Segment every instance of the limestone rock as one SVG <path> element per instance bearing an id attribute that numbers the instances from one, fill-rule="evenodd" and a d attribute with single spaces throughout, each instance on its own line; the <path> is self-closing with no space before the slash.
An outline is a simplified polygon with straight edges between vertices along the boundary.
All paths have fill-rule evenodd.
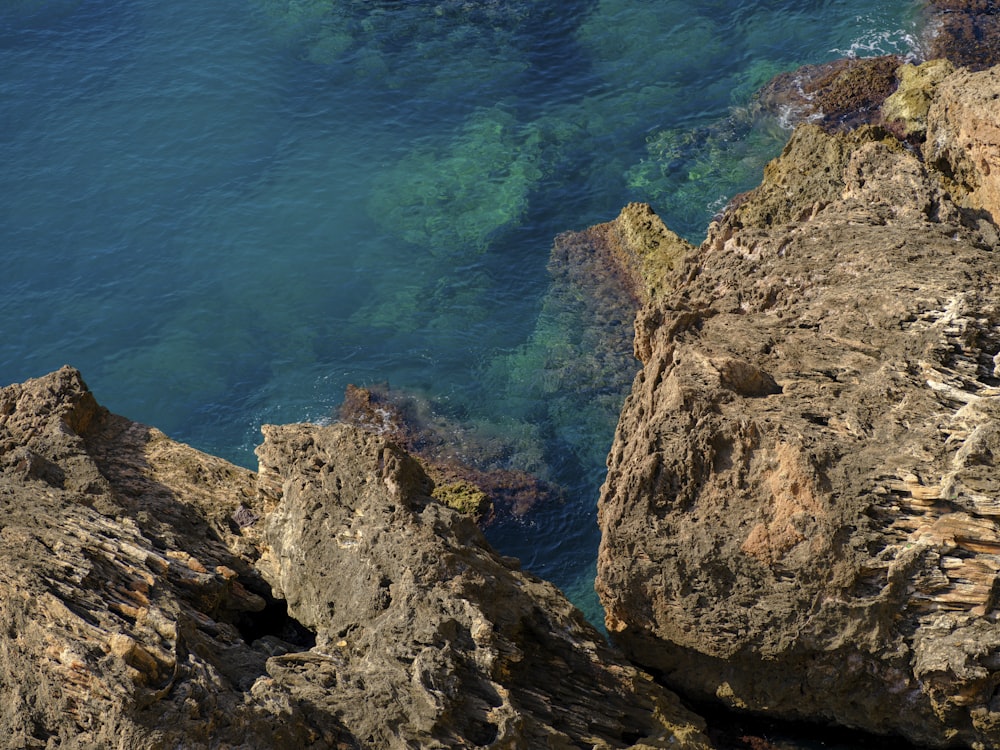
<path id="1" fill-rule="evenodd" d="M 899 85 L 895 92 L 886 99 L 881 108 L 881 120 L 896 134 L 906 138 L 911 137 L 922 139 L 926 132 L 928 112 L 936 86 L 955 71 L 955 66 L 947 60 L 937 59 L 918 65 L 904 64 L 898 69 Z"/>
<path id="2" fill-rule="evenodd" d="M 644 363 L 623 409 L 599 506 L 602 533 L 597 584 L 613 638 L 633 660 L 658 672 L 669 685 L 693 696 L 777 717 L 826 722 L 906 737 L 922 745 L 985 747 L 1000 745 L 1000 465 L 1000 256 L 995 225 L 969 207 L 988 204 L 998 111 L 988 110 L 996 70 L 974 76 L 962 70 L 940 83 L 929 113 L 927 162 L 878 127 L 831 135 L 814 126 L 800 126 L 782 156 L 769 166 L 761 186 L 733 202 L 697 251 L 661 283 L 669 292 L 643 310 L 636 324 L 636 349 Z M 965 197 L 953 189 L 957 181 L 970 187 Z"/>
<path id="3" fill-rule="evenodd" d="M 65 368 L 42 378 L 0 389 L 0 731 L 4 746 L 23 748 L 205 748 L 602 747 L 708 747 L 700 720 L 607 645 L 558 591 L 493 553 L 472 521 L 431 499 L 429 478 L 412 458 L 383 438 L 348 425 L 267 427 L 259 475 L 197 451 L 100 407 L 76 370 Z"/>
<path id="4" fill-rule="evenodd" d="M 693 249 L 691 245 L 666 227 L 647 203 L 632 203 L 625 206 L 615 220 L 591 228 L 588 233 L 601 235 L 603 242 L 594 243 L 606 248 L 612 266 L 623 270 L 627 279 L 626 286 L 632 289 L 638 302 L 643 303 L 659 296 L 662 291 L 659 286 L 662 279 L 677 266 L 683 256 Z"/>
<path id="5" fill-rule="evenodd" d="M 472 520 L 430 499 L 430 483 L 417 462 L 388 442 L 347 425 L 265 427 L 265 443 L 259 448 L 261 484 L 266 493 L 265 554 L 259 565 L 288 602 L 290 612 L 317 633 L 316 649 L 288 664 L 275 664 L 271 672 L 298 672 L 306 665 L 325 676 L 319 685 L 306 671 L 301 679 L 313 683 L 309 695 L 314 707 L 337 714 L 370 747 L 561 747 L 565 746 L 626 747 L 640 741 L 641 747 L 704 747 L 693 718 L 645 675 L 616 658 L 578 611 L 552 586 L 496 557 Z"/>
<path id="6" fill-rule="evenodd" d="M 964 205 L 988 212 L 994 223 L 1000 221 L 1000 113 L 1000 66 L 976 73 L 962 70 L 948 77 L 941 83 L 928 112 L 927 138 L 924 147 L 925 158 L 950 178 L 949 187 Z"/>
<path id="7" fill-rule="evenodd" d="M 99 406 L 75 370 L 65 368 L 48 376 L 0 390 L 0 682 L 0 732 L 13 747 L 132 748 L 246 746 L 248 738 L 263 737 L 258 746 L 330 747 L 344 734 L 333 716 L 317 721 L 276 721 L 284 712 L 299 711 L 291 694 L 266 679 L 267 652 L 255 640 L 254 620 L 274 613 L 268 587 L 252 567 L 252 547 L 232 517 L 253 518 L 257 490 L 251 473 L 167 439 L 162 433 L 113 415 Z M 302 631 L 281 644 L 288 652 L 303 648 L 310 636 Z"/>

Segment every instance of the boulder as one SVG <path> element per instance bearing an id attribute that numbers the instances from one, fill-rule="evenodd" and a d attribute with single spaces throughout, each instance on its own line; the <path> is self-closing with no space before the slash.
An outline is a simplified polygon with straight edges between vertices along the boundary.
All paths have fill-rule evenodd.
<path id="1" fill-rule="evenodd" d="M 928 114 L 927 160 L 877 126 L 832 135 L 811 124 L 797 129 L 783 154 L 768 167 L 762 186 L 738 198 L 710 228 L 707 240 L 662 281 L 665 292 L 637 316 L 635 349 L 643 361 L 620 419 L 599 504 L 600 546 L 597 585 L 612 638 L 634 660 L 686 695 L 769 716 L 844 725 L 932 746 L 990 747 L 1000 745 L 1000 441 L 1000 243 L 989 213 L 990 179 L 996 172 L 996 108 L 989 114 L 995 70 L 973 75 L 961 70 L 941 83 Z"/>
<path id="2" fill-rule="evenodd" d="M 922 141 L 926 133 L 927 125 L 927 118 L 934 91 L 939 83 L 954 72 L 955 66 L 946 59 L 936 59 L 919 65 L 905 64 L 898 69 L 899 85 L 895 92 L 885 100 L 881 108 L 881 121 L 897 135 L 903 138 L 915 138 Z"/>
<path id="3" fill-rule="evenodd" d="M 392 444 L 348 425 L 264 427 L 265 440 L 258 450 L 261 486 L 265 497 L 264 555 L 258 565 L 297 618 L 316 633 L 316 649 L 271 667 L 271 673 L 301 684 L 314 708 L 339 716 L 369 747 L 673 747 L 705 747 L 694 717 L 647 676 L 616 657 L 578 611 L 551 585 L 520 570 L 516 561 L 500 558 L 492 551 L 472 520 L 431 499 L 432 486 L 419 464 Z"/>
<path id="4" fill-rule="evenodd" d="M 384 437 L 351 425 L 266 427 L 258 474 L 211 457 L 100 407 L 77 371 L 67 367 L 44 377 L 0 389 L 0 730 L 9 748 L 336 748 L 491 747 L 708 748 L 701 720 L 608 645 L 559 591 L 493 552 L 471 519 L 433 500 L 433 484 L 416 461 Z"/>

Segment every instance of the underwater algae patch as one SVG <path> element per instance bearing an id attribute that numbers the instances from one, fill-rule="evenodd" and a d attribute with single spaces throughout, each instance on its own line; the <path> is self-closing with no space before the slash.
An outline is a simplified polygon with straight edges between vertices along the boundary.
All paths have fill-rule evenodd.
<path id="1" fill-rule="evenodd" d="M 436 90 L 439 96 L 452 99 L 462 87 L 478 88 L 491 81 L 482 71 L 515 75 L 526 67 L 516 46 L 523 26 L 538 9 L 536 3 L 514 2 L 467 3 L 463 1 L 418 3 L 360 0 L 250 0 L 251 8 L 257 11 L 271 35 L 304 61 L 325 67 L 347 62 L 347 70 L 382 87 L 399 90 L 420 90 L 424 95 Z"/>
<path id="2" fill-rule="evenodd" d="M 380 228 L 435 255 L 465 254 L 471 248 L 483 252 L 495 232 L 517 222 L 527 209 L 530 190 L 544 174 L 540 166 L 541 142 L 536 130 L 519 126 L 513 115 L 498 107 L 476 111 L 465 123 L 447 147 L 419 146 L 402 157 L 393 168 L 379 174 L 374 183 L 368 210 Z"/>
<path id="3" fill-rule="evenodd" d="M 671 224 L 690 237 L 693 231 L 704 232 L 705 214 L 720 210 L 732 196 L 748 189 L 757 183 L 769 158 L 779 151 L 788 133 L 775 124 L 759 123 L 749 127 L 729 119 L 698 129 L 680 128 L 665 128 L 650 135 L 646 142 L 647 156 L 628 170 L 627 177 L 629 187 L 653 203 L 662 214 L 671 217 Z"/>

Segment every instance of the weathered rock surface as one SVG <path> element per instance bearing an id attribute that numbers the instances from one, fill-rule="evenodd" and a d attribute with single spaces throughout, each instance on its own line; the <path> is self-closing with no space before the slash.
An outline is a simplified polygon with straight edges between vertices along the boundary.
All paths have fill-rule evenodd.
<path id="1" fill-rule="evenodd" d="M 937 85 L 955 71 L 955 66 L 947 59 L 935 59 L 919 65 L 906 64 L 899 67 L 897 73 L 899 84 L 896 90 L 886 99 L 881 108 L 881 120 L 896 135 L 901 138 L 912 138 L 921 142 L 926 134 L 928 113 Z"/>
<path id="2" fill-rule="evenodd" d="M 561 489 L 527 472 L 506 467 L 506 459 L 511 451 L 510 446 L 495 436 L 478 434 L 473 425 L 462 424 L 436 415 L 428 402 L 412 394 L 392 390 L 382 385 L 365 388 L 349 385 L 338 413 L 338 420 L 381 436 L 408 452 L 419 461 L 434 484 L 432 496 L 447 505 L 470 515 L 482 526 L 487 526 L 498 518 L 524 515 L 537 503 L 564 502 Z"/>
<path id="3" fill-rule="evenodd" d="M 923 151 L 927 162 L 941 170 L 948 177 L 947 186 L 962 205 L 987 212 L 994 222 L 1000 222 L 1000 66 L 978 73 L 962 70 L 946 78 L 935 91 L 934 99 L 928 110 L 927 136 Z"/>
<path id="4" fill-rule="evenodd" d="M 565 256 L 572 256 L 574 252 L 585 253 L 590 259 L 589 263 L 571 258 L 564 264 L 581 276 L 585 274 L 593 276 L 599 273 L 593 266 L 609 270 L 617 276 L 617 285 L 631 293 L 633 303 L 640 305 L 658 297 L 662 292 L 661 285 L 685 255 L 693 249 L 689 243 L 667 228 L 648 203 L 630 203 L 624 207 L 614 220 L 593 226 L 581 232 L 557 238 L 556 251 Z M 594 285 L 584 278 L 574 279 L 575 286 L 588 289 Z"/>
<path id="5" fill-rule="evenodd" d="M 897 87 L 896 70 L 903 61 L 897 56 L 887 55 L 868 58 L 841 58 L 822 64 L 810 65 L 776 76 L 755 97 L 756 103 L 761 109 L 791 124 L 806 122 L 817 124 L 831 132 L 843 132 L 870 120 L 883 102 Z"/>
<path id="6" fill-rule="evenodd" d="M 431 484 L 418 464 L 394 446 L 346 425 L 265 427 L 265 442 L 259 449 L 260 483 L 266 499 L 264 530 L 266 553 L 258 565 L 303 624 L 316 631 L 317 649 L 296 659 L 288 680 L 301 679 L 313 705 L 336 714 L 369 746 L 591 747 L 702 745 L 692 717 L 642 673 L 616 659 L 589 624 L 553 586 L 523 572 L 494 554 L 472 521 L 430 498 Z M 315 673 L 294 677 L 302 664 L 309 664 Z"/>
<path id="7" fill-rule="evenodd" d="M 637 318 L 635 350 L 643 365 L 622 413 L 599 506 L 602 534 L 597 585 L 613 638 L 632 659 L 658 672 L 668 684 L 694 695 L 773 716 L 833 722 L 936 746 L 1000 746 L 1000 261 L 993 182 L 1000 169 L 996 69 L 973 75 L 961 70 L 938 85 L 928 111 L 927 159 L 875 126 L 833 136 L 812 125 L 800 127 L 757 189 L 735 201 L 703 242 L 662 284 L 667 291 Z"/>
<path id="8" fill-rule="evenodd" d="M 1000 5 L 994 0 L 931 0 L 927 7 L 932 21 L 929 25 L 930 37 L 927 43 L 930 58 L 947 58 L 956 65 L 976 72 L 1000 64 Z"/>
<path id="9" fill-rule="evenodd" d="M 170 440 L 158 431 L 116 416 L 99 406 L 75 370 L 67 369 L 0 390 L 0 732 L 0 746 L 23 748 L 131 748 L 707 747 L 699 719 L 610 648 L 556 589 L 494 554 L 470 519 L 434 501 L 428 477 L 413 459 L 383 438 L 347 425 L 269 427 L 260 451 L 261 472 L 254 474 Z"/>

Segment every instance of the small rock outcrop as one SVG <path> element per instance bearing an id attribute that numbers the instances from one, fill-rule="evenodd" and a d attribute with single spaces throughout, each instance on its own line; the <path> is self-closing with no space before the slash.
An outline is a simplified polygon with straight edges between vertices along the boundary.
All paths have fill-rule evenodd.
<path id="1" fill-rule="evenodd" d="M 807 65 L 775 77 L 755 96 L 756 106 L 790 124 L 805 122 L 817 124 L 830 132 L 843 132 L 870 120 L 881 104 L 897 87 L 896 70 L 903 60 L 893 54 L 868 58 L 841 58 L 821 64 Z"/>
<path id="2" fill-rule="evenodd" d="M 76 370 L 68 368 L 0 391 L 0 731 L 6 748 L 337 748 L 492 747 L 707 748 L 702 722 L 648 676 L 623 660 L 553 586 L 519 570 L 516 562 L 496 555 L 471 519 L 432 499 L 433 484 L 416 461 L 385 438 L 346 424 L 266 427 L 258 474 L 213 458 L 100 407 Z"/>
<path id="3" fill-rule="evenodd" d="M 955 71 L 955 66 L 948 60 L 939 58 L 919 65 L 905 64 L 898 69 L 899 86 L 886 100 L 881 107 L 881 120 L 893 133 L 902 139 L 913 139 L 918 143 L 922 142 L 926 134 L 928 113 L 937 85 Z"/>
<path id="4" fill-rule="evenodd" d="M 432 497 L 471 516 L 483 527 L 499 519 L 523 516 L 539 503 L 564 502 L 561 489 L 525 471 L 513 469 L 505 464 L 512 448 L 494 435 L 479 435 L 474 427 L 436 415 L 427 400 L 381 385 L 364 388 L 348 384 L 337 420 L 380 436 L 404 449 L 419 461 L 433 482 Z"/>
<path id="5" fill-rule="evenodd" d="M 928 108 L 923 153 L 875 126 L 832 135 L 814 125 L 801 125 L 758 189 L 738 198 L 662 285 L 668 291 L 639 313 L 635 349 L 643 364 L 622 412 L 598 511 L 602 532 L 597 585 L 612 638 L 635 660 L 684 693 L 770 716 L 841 724 L 932 746 L 996 747 L 1000 742 L 1000 278 L 995 175 L 1000 174 L 1000 69 L 974 73 L 960 69 L 937 84 Z"/>
<path id="6" fill-rule="evenodd" d="M 943 80 L 935 90 L 934 102 L 928 109 L 927 135 L 923 150 L 926 161 L 945 175 L 946 185 L 961 205 L 983 211 L 995 224 L 1000 222 L 1000 67 L 976 73 L 963 69 Z"/>

